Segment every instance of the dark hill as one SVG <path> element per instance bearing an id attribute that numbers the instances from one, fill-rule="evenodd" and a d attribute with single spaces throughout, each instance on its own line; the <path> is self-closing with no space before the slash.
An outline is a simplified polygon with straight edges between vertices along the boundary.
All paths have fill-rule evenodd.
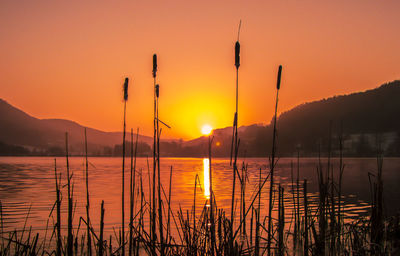
<path id="1" fill-rule="evenodd" d="M 321 146 L 321 152 L 326 152 L 328 143 L 329 131 L 331 126 L 332 142 L 332 148 L 337 150 L 338 143 L 337 138 L 340 131 L 342 130 L 347 155 L 356 155 L 375 154 L 375 134 L 384 135 L 383 147 L 392 154 L 400 155 L 400 146 L 396 146 L 399 141 L 397 134 L 400 130 L 400 81 L 393 81 L 374 89 L 347 95 L 336 96 L 326 99 L 302 104 L 281 114 L 278 118 L 278 151 L 281 156 L 292 156 L 299 148 L 304 155 L 315 155 Z M 270 123 L 268 126 L 255 125 L 239 127 L 240 156 L 267 156 L 271 150 L 272 136 L 272 127 Z M 213 154 L 217 156 L 230 156 L 230 150 L 232 131 L 231 127 L 220 129 L 215 129 L 214 134 Z M 207 140 L 204 136 L 203 137 L 174 146 L 177 152 L 168 151 L 170 154 L 188 156 L 200 151 L 203 156 L 207 153 Z"/>
<path id="2" fill-rule="evenodd" d="M 22 146 L 29 149 L 41 152 L 51 149 L 63 149 L 65 144 L 65 132 L 69 132 L 69 141 L 72 153 L 79 154 L 83 152 L 84 132 L 84 126 L 72 121 L 61 119 L 37 119 L 14 107 L 0 98 L 0 142 L 7 145 L 18 146 Z M 113 149 L 115 145 L 121 143 L 122 137 L 122 133 L 118 132 L 106 132 L 91 128 L 86 127 L 89 147 L 89 151 L 97 154 L 102 152 L 105 148 L 109 148 Z M 151 142 L 152 138 L 145 136 L 139 136 L 139 141 L 147 143 Z"/>
<path id="3" fill-rule="evenodd" d="M 353 156 L 367 156 L 374 155 L 376 144 L 375 140 L 377 133 L 382 135 L 383 147 L 389 155 L 400 156 L 400 140 L 398 134 L 400 134 L 400 81 L 394 81 L 371 90 L 333 97 L 317 101 L 302 104 L 281 114 L 278 118 L 278 143 L 277 148 L 279 156 L 292 156 L 299 148 L 303 155 L 316 155 L 319 150 L 326 152 L 328 143 L 329 131 L 331 130 L 333 151 L 337 150 L 339 131 L 343 131 L 345 154 Z M 37 119 L 12 106 L 0 98 L 0 140 L 3 150 L 11 149 L 17 152 L 25 152 L 21 147 L 37 149 L 62 148 L 64 144 L 65 132 L 69 132 L 71 149 L 79 155 L 83 150 L 83 133 L 84 127 L 75 122 L 59 119 Z M 272 135 L 272 128 L 270 124 L 266 126 L 258 125 L 243 126 L 239 128 L 240 148 L 239 146 L 239 156 L 268 156 L 271 149 Z M 163 156 L 206 156 L 208 140 L 205 136 L 189 141 L 170 140 L 161 142 L 160 149 Z M 113 149 L 118 149 L 122 136 L 120 132 L 105 132 L 87 127 L 89 146 L 89 151 L 96 152 Z M 232 126 L 214 130 L 213 151 L 214 156 L 226 157 L 230 155 L 232 132 Z M 152 138 L 141 135 L 139 141 L 152 145 Z M 151 150 L 148 145 L 144 145 L 149 153 Z"/>

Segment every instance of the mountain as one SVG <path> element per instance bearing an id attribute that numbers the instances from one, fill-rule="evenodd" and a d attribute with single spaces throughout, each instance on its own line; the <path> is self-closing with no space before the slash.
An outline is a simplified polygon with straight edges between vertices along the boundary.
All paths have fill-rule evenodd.
<path id="1" fill-rule="evenodd" d="M 387 155 L 400 155 L 400 104 L 400 81 L 393 81 L 371 90 L 332 97 L 299 105 L 290 110 L 283 113 L 278 117 L 277 126 L 277 151 L 280 156 L 293 156 L 299 150 L 304 155 L 316 155 L 320 150 L 323 154 L 328 151 L 329 137 L 331 137 L 331 148 L 333 153 L 337 153 L 339 144 L 338 135 L 342 134 L 345 154 L 351 156 L 373 156 L 376 151 L 376 136 L 379 135 L 381 144 Z M 272 147 L 272 122 L 265 126 L 259 125 L 243 126 L 239 128 L 239 135 L 240 141 L 239 156 L 268 156 Z M 179 144 L 159 146 L 171 155 L 182 156 L 207 155 L 207 148 L 208 140 L 205 136 Z M 231 149 L 232 127 L 214 130 L 213 149 L 213 156 L 229 156 Z"/>
<path id="2" fill-rule="evenodd" d="M 88 151 L 94 154 L 102 154 L 114 150 L 115 145 L 120 144 L 122 140 L 122 132 L 106 132 L 84 126 L 72 121 L 61 119 L 40 119 L 33 117 L 9 104 L 0 98 L 0 141 L 4 148 L 11 148 L 4 145 L 15 147 L 23 147 L 39 154 L 46 152 L 52 154 L 61 154 L 65 146 L 65 132 L 68 132 L 69 146 L 72 154 L 81 154 L 84 150 L 83 141 L 84 143 L 84 130 L 86 127 L 88 142 Z M 149 144 L 153 141 L 151 137 L 139 135 L 139 142 Z"/>
<path id="3" fill-rule="evenodd" d="M 393 81 L 371 90 L 332 97 L 299 105 L 288 111 L 284 112 L 278 117 L 277 126 L 277 151 L 279 156 L 294 156 L 299 150 L 303 156 L 310 155 L 325 154 L 328 150 L 328 145 L 331 145 L 331 150 L 334 155 L 338 153 L 339 135 L 342 134 L 344 154 L 348 156 L 374 156 L 376 152 L 377 134 L 381 145 L 387 155 L 400 156 L 400 81 Z M 13 152 L 18 155 L 26 154 L 27 150 L 41 154 L 61 154 L 65 143 L 65 132 L 69 132 L 69 142 L 72 153 L 77 154 L 83 154 L 84 126 L 71 121 L 59 119 L 37 119 L 12 106 L 0 98 L 0 155 L 8 155 Z M 239 157 L 265 157 L 269 155 L 272 147 L 272 123 L 265 126 L 261 125 L 240 126 L 237 133 L 240 140 Z M 208 138 L 204 136 L 189 141 L 175 140 L 163 140 L 160 144 L 161 156 L 199 157 L 208 155 Z M 87 127 L 87 133 L 89 145 L 89 152 L 96 155 L 121 155 L 121 144 L 122 132 L 106 132 Z M 213 143 L 212 152 L 213 156 L 224 157 L 230 156 L 232 140 L 232 127 L 213 130 Z M 143 155 L 151 155 L 152 137 L 140 136 L 139 152 Z"/>

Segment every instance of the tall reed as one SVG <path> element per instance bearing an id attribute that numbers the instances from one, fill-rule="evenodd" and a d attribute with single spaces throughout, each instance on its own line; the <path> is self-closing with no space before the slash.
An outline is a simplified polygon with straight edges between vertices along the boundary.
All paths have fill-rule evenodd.
<path id="1" fill-rule="evenodd" d="M 133 237 L 133 224 L 134 226 L 133 219 L 134 209 L 135 195 L 135 191 L 136 169 L 136 159 L 137 153 L 138 137 L 139 129 L 138 127 L 136 134 L 135 152 L 133 155 L 133 129 L 131 129 L 131 152 L 130 156 L 131 156 L 130 177 L 130 211 L 129 232 L 129 256 L 131 256 L 134 249 L 133 246 L 134 246 Z"/>
<path id="2" fill-rule="evenodd" d="M 161 131 L 159 127 L 159 84 L 156 84 L 156 119 L 157 145 L 157 169 L 158 183 L 157 181 L 158 187 L 158 203 L 159 235 L 160 243 L 161 247 L 160 248 L 160 252 L 161 256 L 164 256 L 164 247 L 163 224 L 162 203 L 161 192 L 161 188 L 160 167 L 160 139 Z"/>
<path id="3" fill-rule="evenodd" d="M 239 145 L 238 136 L 238 112 L 239 90 L 239 78 L 240 56 L 240 45 L 239 41 L 241 22 L 240 20 L 238 32 L 238 36 L 237 40 L 235 44 L 235 57 L 236 79 L 236 95 L 235 110 L 233 126 L 233 131 L 231 151 L 231 164 L 232 162 L 232 155 L 234 155 L 233 168 L 233 181 L 232 192 L 231 205 L 230 228 L 230 249 L 233 250 L 233 239 L 232 234 L 233 236 L 234 217 L 235 197 L 236 175 L 238 170 L 237 165 L 238 149 Z"/>
<path id="4" fill-rule="evenodd" d="M 67 254 L 68 256 L 72 256 L 73 254 L 73 225 L 73 219 L 72 221 L 73 215 L 73 201 L 71 187 L 71 180 L 69 164 L 68 142 L 68 133 L 65 134 L 66 152 L 66 158 L 67 176 L 68 196 L 68 214 L 67 241 Z"/>
<path id="5" fill-rule="evenodd" d="M 56 188 L 56 222 L 55 226 L 56 234 L 56 255 L 59 256 L 61 255 L 62 244 L 61 227 L 61 206 L 60 189 L 60 185 L 57 179 L 58 179 L 57 174 L 57 166 L 56 159 L 54 159 L 55 182 Z M 59 178 L 61 182 L 61 173 Z"/>
<path id="6" fill-rule="evenodd" d="M 104 206 L 104 201 L 103 199 L 101 204 L 100 223 L 100 235 L 99 239 L 98 252 L 99 256 L 103 256 L 104 250 L 104 237 L 103 239 L 104 231 L 104 211 L 105 213 Z M 111 246 L 111 241 L 110 243 L 110 248 Z"/>
<path id="7" fill-rule="evenodd" d="M 303 255 L 305 256 L 309 255 L 308 253 L 309 249 L 308 232 L 308 204 L 307 185 L 307 181 L 305 178 L 303 185 L 303 189 L 304 207 L 304 247 Z"/>
<path id="8" fill-rule="evenodd" d="M 124 104 L 123 125 L 123 132 L 122 153 L 122 174 L 121 181 L 122 185 L 121 202 L 121 209 L 122 213 L 121 220 L 121 226 L 122 226 L 121 230 L 122 234 L 120 242 L 121 244 L 120 246 L 122 251 L 121 252 L 122 255 L 125 255 L 125 148 L 126 126 L 126 106 L 128 99 L 128 87 L 129 79 L 125 77 L 125 81 L 123 85 L 123 91 L 124 95 L 123 98 Z"/>
<path id="9" fill-rule="evenodd" d="M 87 135 L 86 128 L 84 129 L 85 145 L 85 170 L 86 190 L 86 208 L 87 234 L 87 255 L 90 256 L 92 255 L 91 239 L 90 228 L 90 218 L 89 214 L 90 208 L 89 189 L 89 185 L 88 166 L 88 154 L 87 139 Z"/>
<path id="10" fill-rule="evenodd" d="M 211 158 L 212 152 L 212 139 L 209 134 L 208 139 L 208 151 L 209 165 L 209 169 L 210 189 L 210 221 L 211 227 L 210 225 L 211 233 L 211 255 L 213 256 L 214 255 L 216 239 L 215 234 L 215 230 L 214 211 L 214 198 L 212 172 L 212 156 Z"/>
<path id="11" fill-rule="evenodd" d="M 157 150 L 157 141 L 158 135 L 157 124 L 158 122 L 156 114 L 157 112 L 156 82 L 157 64 L 157 56 L 155 53 L 153 56 L 153 70 L 152 70 L 154 86 L 153 91 L 154 89 L 154 108 L 153 129 L 154 133 L 153 138 L 153 169 L 152 192 L 152 203 L 150 228 L 151 228 L 150 234 L 152 239 L 153 247 L 154 248 L 154 244 L 156 240 L 156 193 L 155 189 L 156 179 L 156 171 L 157 159 L 156 161 L 157 155 L 156 156 Z M 153 254 L 155 254 L 155 250 L 153 250 Z"/>
<path id="12" fill-rule="evenodd" d="M 272 145 L 272 149 L 270 163 L 270 184 L 269 199 L 268 220 L 268 237 L 267 244 L 268 256 L 272 255 L 271 254 L 272 231 L 272 219 L 273 197 L 274 175 L 275 164 L 276 144 L 276 131 L 277 126 L 276 125 L 277 119 L 278 99 L 281 81 L 282 66 L 280 64 L 278 71 L 277 81 L 276 94 L 275 112 L 274 117 L 273 132 Z"/>

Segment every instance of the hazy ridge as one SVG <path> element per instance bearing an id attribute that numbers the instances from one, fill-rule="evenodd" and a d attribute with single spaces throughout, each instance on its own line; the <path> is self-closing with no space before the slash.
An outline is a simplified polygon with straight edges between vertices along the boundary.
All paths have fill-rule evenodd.
<path id="1" fill-rule="evenodd" d="M 281 114 L 278 118 L 278 151 L 281 156 L 292 156 L 299 150 L 304 155 L 315 155 L 321 145 L 321 152 L 325 152 L 328 144 L 329 130 L 331 130 L 332 145 L 333 151 L 337 150 L 339 132 L 343 132 L 345 154 L 356 156 L 369 156 L 374 154 L 376 143 L 376 135 L 380 135 L 381 141 L 387 155 L 400 155 L 400 142 L 398 134 L 400 134 L 400 81 L 394 81 L 367 91 L 332 97 L 299 105 L 292 109 Z M 65 132 L 69 133 L 70 146 L 72 154 L 83 154 L 84 126 L 72 121 L 61 119 L 39 119 L 31 116 L 0 99 L 0 155 L 22 155 L 26 154 L 47 155 L 62 154 L 65 141 Z M 243 126 L 239 128 L 239 136 L 240 140 L 239 155 L 244 156 L 267 156 L 271 148 L 272 128 L 270 124 L 265 126 L 257 125 Z M 121 153 L 121 146 L 122 132 L 107 132 L 87 127 L 89 150 L 92 155 L 117 155 Z M 204 136 L 189 141 L 177 140 L 162 141 L 159 148 L 164 156 L 206 156 L 208 139 Z M 222 157 L 230 155 L 232 127 L 214 129 L 213 155 Z M 140 155 L 151 155 L 152 137 L 139 135 Z"/>

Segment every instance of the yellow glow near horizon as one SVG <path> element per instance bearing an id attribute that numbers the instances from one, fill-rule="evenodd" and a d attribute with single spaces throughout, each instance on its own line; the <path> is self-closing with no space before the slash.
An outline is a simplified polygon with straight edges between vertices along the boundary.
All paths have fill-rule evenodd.
<path id="1" fill-rule="evenodd" d="M 210 186 L 209 169 L 209 160 L 208 158 L 204 158 L 203 160 L 204 180 L 204 194 L 207 199 L 211 198 L 210 197 Z"/>
<path id="2" fill-rule="evenodd" d="M 207 124 L 206 124 L 202 126 L 201 131 L 203 135 L 209 135 L 212 131 L 213 130 L 211 126 Z"/>

